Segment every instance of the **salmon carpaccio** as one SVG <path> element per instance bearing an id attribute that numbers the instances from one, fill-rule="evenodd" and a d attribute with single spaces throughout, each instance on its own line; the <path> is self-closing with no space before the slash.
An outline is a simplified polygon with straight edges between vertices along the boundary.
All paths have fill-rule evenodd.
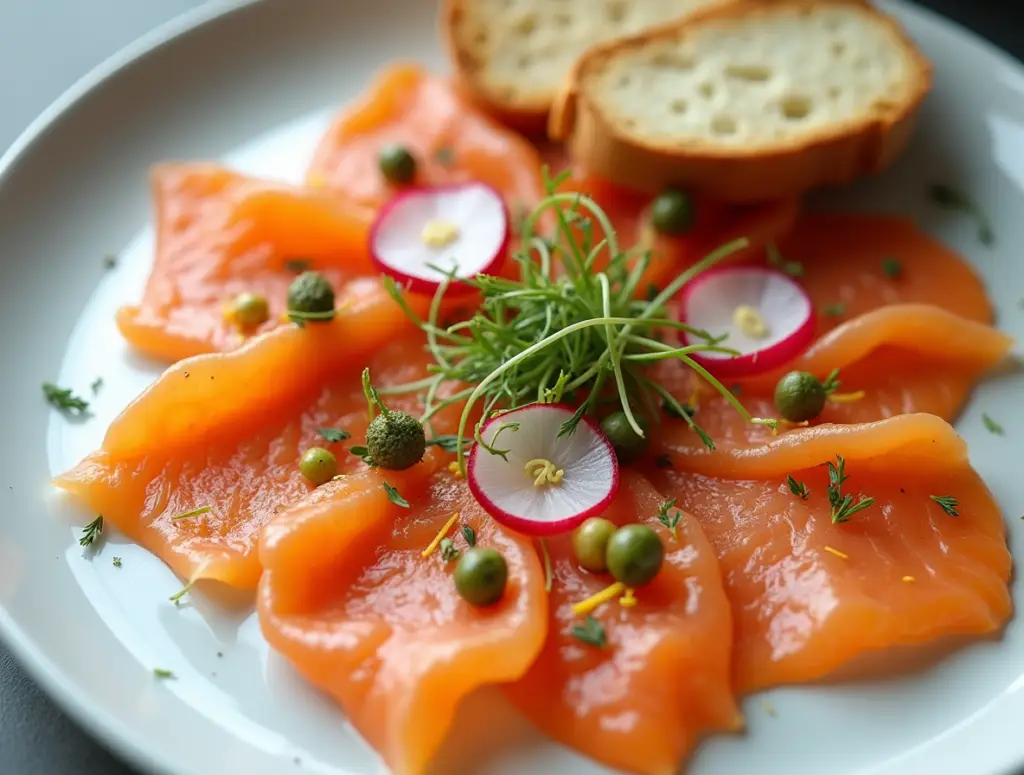
<path id="1" fill-rule="evenodd" d="M 346 452 L 343 444 L 330 444 L 317 432 L 323 428 L 344 429 L 360 440 L 368 424 L 367 404 L 360 381 L 361 363 L 368 364 L 378 388 L 419 380 L 426 372 L 427 357 L 416 339 L 399 338 L 376 352 L 361 349 L 353 362 L 335 355 L 335 370 L 315 372 L 309 382 L 302 378 L 311 372 L 301 356 L 308 348 L 322 364 L 326 352 L 310 345 L 289 350 L 293 360 L 277 372 L 259 370 L 284 334 L 300 329 L 282 329 L 235 353 L 185 361 L 170 370 L 113 424 L 101 449 L 55 480 L 56 486 L 70 492 L 132 539 L 164 560 L 178 575 L 191 580 L 214 579 L 239 588 L 254 588 L 262 571 L 255 549 L 261 529 L 274 514 L 307 495 L 313 487 L 299 472 L 298 461 L 304 450 L 312 446 L 327 446 L 335 451 L 342 474 L 366 468 L 359 458 Z M 328 334 L 345 329 L 342 324 L 309 326 L 301 332 L 312 342 L 343 347 Z M 286 384 L 248 407 L 238 397 L 259 391 L 258 373 Z M 433 425 L 439 434 L 455 429 L 455 408 L 436 414 Z M 389 398 L 390 406 L 417 414 L 423 412 L 418 397 Z M 208 505 L 213 510 L 195 518 L 175 521 L 173 517 Z"/>
<path id="2" fill-rule="evenodd" d="M 259 553 L 265 568 L 258 598 L 261 627 L 268 641 L 314 684 L 335 697 L 352 722 L 381 755 L 395 775 L 421 775 L 443 740 L 461 700 L 479 686 L 516 680 L 532 665 L 547 635 L 548 596 L 544 588 L 544 573 L 532 545 L 525 539 L 500 527 L 481 510 L 464 484 L 445 471 L 431 475 L 429 466 L 419 465 L 405 472 L 365 471 L 319 489 L 307 500 L 274 518 L 264 532 Z M 439 550 L 424 558 L 425 548 L 455 512 L 459 515 L 451 534 L 463 551 L 467 547 L 459 527 L 473 527 L 478 545 L 498 548 L 508 563 L 509 577 L 503 598 L 494 607 L 474 608 L 460 598 L 451 577 L 453 564 L 443 562 Z M 397 486 L 413 506 L 406 510 L 389 502 L 382 482 Z"/>
<path id="3" fill-rule="evenodd" d="M 997 631 L 1012 613 L 1007 584 L 1012 567 L 1002 517 L 987 488 L 969 464 L 966 444 L 946 422 L 932 415 L 916 414 L 860 425 L 826 425 L 790 433 L 772 442 L 686 462 L 686 470 L 660 469 L 651 474 L 659 490 L 696 515 L 715 549 L 735 622 L 735 670 L 737 690 L 742 692 L 823 677 L 860 654 L 895 645 L 918 645 L 949 634 L 979 634 Z M 875 504 L 857 513 L 847 522 L 833 525 L 827 492 L 829 481 L 825 463 L 843 457 L 848 478 L 841 492 L 875 499 Z M 960 516 L 947 515 L 930 496 L 956 497 Z M 789 490 L 788 475 L 808 486 L 809 497 L 802 499 Z"/>
<path id="4" fill-rule="evenodd" d="M 115 317 L 121 334 L 138 350 L 161 360 L 174 361 L 197 354 L 235 349 L 248 337 L 279 326 L 286 307 L 287 288 L 296 275 L 288 263 L 296 261 L 320 272 L 334 285 L 341 314 L 359 314 L 367 300 L 372 304 L 375 293 L 370 278 L 376 274 L 369 259 L 367 243 L 372 211 L 330 195 L 248 178 L 213 164 L 161 164 L 151 171 L 151 185 L 155 208 L 156 258 L 140 304 L 121 308 Z M 244 333 L 225 318 L 225 306 L 238 294 L 246 291 L 264 295 L 270 307 L 270 319 L 258 328 Z"/>
<path id="5" fill-rule="evenodd" d="M 663 498 L 641 474 L 626 470 L 617 499 L 605 517 L 619 524 L 643 521 L 658 531 L 666 547 L 665 563 L 656 580 L 638 592 L 638 604 L 626 609 L 615 602 L 605 603 L 593 613 L 607 630 L 608 648 L 598 649 L 583 644 L 570 633 L 579 620 L 571 607 L 612 583 L 610 576 L 587 573 L 576 564 L 568 535 L 549 541 L 554 578 L 549 603 L 550 629 L 544 648 L 524 678 L 507 689 L 515 704 L 546 734 L 580 752 L 616 768 L 645 775 L 668 775 L 677 771 L 680 763 L 705 732 L 737 729 L 743 723 L 733 697 L 731 677 L 732 629 L 730 610 L 713 550 L 694 517 L 684 513 L 674 536 L 655 519 Z"/>

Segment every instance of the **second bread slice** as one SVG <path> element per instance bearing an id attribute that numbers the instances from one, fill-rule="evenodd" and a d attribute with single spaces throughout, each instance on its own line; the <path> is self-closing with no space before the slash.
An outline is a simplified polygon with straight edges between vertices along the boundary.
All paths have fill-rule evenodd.
<path id="1" fill-rule="evenodd" d="M 845 183 L 888 166 L 905 147 L 912 132 L 915 114 L 931 83 L 931 66 L 893 20 L 861 0 L 738 0 L 648 32 L 591 49 L 577 63 L 550 120 L 551 136 L 568 141 L 574 160 L 595 173 L 627 186 L 655 191 L 668 186 L 687 186 L 723 200 L 745 202 L 795 194 L 820 185 Z"/>

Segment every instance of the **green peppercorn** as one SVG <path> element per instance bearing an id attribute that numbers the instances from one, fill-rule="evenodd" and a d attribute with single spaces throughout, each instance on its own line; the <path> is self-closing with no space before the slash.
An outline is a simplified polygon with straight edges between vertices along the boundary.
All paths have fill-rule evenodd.
<path id="1" fill-rule="evenodd" d="M 779 413 L 785 420 L 795 423 L 807 422 L 816 418 L 823 412 L 827 398 L 827 392 L 822 382 L 812 374 L 807 372 L 793 371 L 781 378 L 776 387 L 774 395 L 774 403 Z"/>
<path id="2" fill-rule="evenodd" d="M 679 190 L 669 189 L 660 194 L 653 202 L 651 212 L 651 220 L 655 228 L 663 234 L 675 236 L 685 234 L 691 230 L 694 220 L 694 212 L 691 199 L 687 193 Z"/>
<path id="3" fill-rule="evenodd" d="M 378 160 L 381 172 L 386 180 L 393 184 L 407 184 L 413 181 L 416 175 L 417 165 L 416 159 L 407 148 L 398 144 L 391 144 L 382 148 L 379 153 Z"/>

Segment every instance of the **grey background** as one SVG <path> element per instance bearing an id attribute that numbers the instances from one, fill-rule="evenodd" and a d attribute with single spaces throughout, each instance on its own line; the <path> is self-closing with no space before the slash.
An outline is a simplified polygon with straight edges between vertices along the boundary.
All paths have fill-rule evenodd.
<path id="1" fill-rule="evenodd" d="M 0 0 L 0 149 L 6 149 L 24 129 L 55 98 L 91 68 L 146 31 L 184 11 L 202 4 L 202 0 Z M 0 775 L 135 775 L 87 737 L 38 689 L 0 644 Z M 1020 57 L 1024 57 L 1024 4 L 1016 0 L 918 0 L 923 4 L 957 20 Z"/>

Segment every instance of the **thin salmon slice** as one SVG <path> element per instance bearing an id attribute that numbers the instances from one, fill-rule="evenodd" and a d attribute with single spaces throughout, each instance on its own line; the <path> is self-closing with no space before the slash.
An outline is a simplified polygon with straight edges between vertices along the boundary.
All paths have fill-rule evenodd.
<path id="1" fill-rule="evenodd" d="M 772 442 L 687 462 L 687 470 L 661 469 L 651 474 L 659 490 L 696 515 L 716 552 L 735 621 L 735 672 L 737 689 L 746 692 L 780 684 L 809 681 L 825 676 L 859 655 L 889 647 L 920 645 L 950 634 L 986 634 L 998 630 L 1012 613 L 1007 585 L 1012 567 L 1001 514 L 983 482 L 969 465 L 966 444 L 944 420 L 918 413 L 862 425 L 826 425 L 793 432 Z M 846 480 L 841 492 L 877 501 L 842 524 L 832 524 L 825 463 L 839 455 L 845 459 Z M 959 517 L 946 514 L 932 496 L 957 498 Z M 805 501 L 791 491 L 787 475 L 811 491 Z"/>
<path id="2" fill-rule="evenodd" d="M 865 396 L 852 402 L 828 403 L 816 423 L 853 423 L 868 422 L 907 413 L 926 412 L 951 421 L 957 416 L 977 381 L 1009 356 L 1014 340 L 996 329 L 952 314 L 938 307 L 915 304 L 899 304 L 870 311 L 828 332 L 803 355 L 779 371 L 730 384 L 737 394 L 736 398 L 754 417 L 779 418 L 773 399 L 776 382 L 788 370 L 802 370 L 824 377 L 833 369 L 840 368 L 840 396 L 862 391 Z M 666 363 L 657 370 L 659 381 L 682 402 L 696 405 L 695 421 L 711 436 L 719 450 L 769 441 L 773 434 L 767 427 L 748 424 L 727 400 L 678 363 Z M 673 446 L 680 462 L 712 453 L 686 424 L 677 420 L 666 420 L 659 429 L 665 442 Z"/>
<path id="3" fill-rule="evenodd" d="M 819 331 L 823 333 L 858 315 L 883 306 L 904 303 L 933 304 L 972 321 L 992 324 L 994 311 L 981 279 L 972 267 L 953 251 L 921 230 L 909 219 L 894 216 L 845 213 L 809 212 L 801 216 L 792 230 L 779 240 L 779 248 L 786 261 L 800 261 L 805 271 L 800 281 L 817 303 Z M 826 315 L 827 307 L 838 304 L 842 306 L 842 315 Z M 899 270 L 896 278 L 887 275 L 887 267 Z"/>
<path id="4" fill-rule="evenodd" d="M 255 548 L 261 529 L 275 513 L 307 495 L 313 487 L 299 472 L 298 459 L 311 445 L 333 449 L 342 474 L 364 469 L 361 459 L 345 451 L 350 444 L 362 444 L 369 418 L 360 380 L 361 369 L 351 364 L 328 376 L 305 382 L 300 369 L 263 370 L 261 380 L 296 381 L 291 391 L 246 411 L 246 391 L 260 389 L 247 361 L 270 363 L 277 343 L 272 334 L 247 351 L 184 362 L 179 371 L 165 376 L 125 412 L 157 422 L 169 416 L 205 415 L 208 425 L 166 440 L 159 435 L 140 436 L 125 444 L 108 443 L 54 482 L 168 564 L 180 576 L 189 580 L 212 579 L 240 588 L 254 588 L 261 571 Z M 351 363 L 368 363 L 377 387 L 401 384 L 423 377 L 428 357 L 415 339 L 400 339 L 374 354 L 366 353 Z M 390 407 L 419 414 L 423 408 L 416 397 L 388 398 Z M 318 433 L 324 427 L 350 432 L 353 440 L 332 445 Z M 435 417 L 434 427 L 442 433 L 455 428 L 455 414 L 444 411 Z M 208 506 L 211 512 L 179 521 L 173 517 Z M 300 333 L 316 340 L 323 329 L 310 325 Z M 199 389 L 183 388 L 188 397 L 178 396 L 175 385 L 199 384 Z M 311 344 L 305 340 L 291 353 L 296 358 Z M 133 432 L 144 432 L 129 419 L 121 418 Z M 315 350 L 320 358 L 330 350 Z M 179 410 L 174 401 L 185 402 Z"/>
<path id="5" fill-rule="evenodd" d="M 172 362 L 197 354 L 236 349 L 250 336 L 278 327 L 286 307 L 287 290 L 299 265 L 322 272 L 334 286 L 342 314 L 357 313 L 364 305 L 366 284 L 357 279 L 377 276 L 368 256 L 368 234 L 373 212 L 334 195 L 251 179 L 213 164 L 166 164 L 155 167 L 151 175 L 156 225 L 156 259 L 140 305 L 120 308 L 116 320 L 121 333 L 132 345 L 150 356 Z M 270 318 L 261 326 L 243 332 L 225 317 L 225 306 L 242 291 L 264 295 L 270 306 Z"/>
<path id="6" fill-rule="evenodd" d="M 624 469 L 621 490 L 606 517 L 620 524 L 641 521 L 657 529 L 667 549 L 665 565 L 655 581 L 637 592 L 638 605 L 627 609 L 614 600 L 604 604 L 593 613 L 606 631 L 608 644 L 604 649 L 585 644 L 572 635 L 572 628 L 583 620 L 573 614 L 572 605 L 609 586 L 611 576 L 590 574 L 577 566 L 568 535 L 549 540 L 553 571 L 548 640 L 526 676 L 507 690 L 514 702 L 542 731 L 579 752 L 618 769 L 643 775 L 671 775 L 705 732 L 737 729 L 742 721 L 734 701 L 731 683 L 732 625 L 730 611 L 714 552 L 694 517 L 684 513 L 673 537 L 655 518 L 664 499 L 642 475 Z"/>
<path id="7" fill-rule="evenodd" d="M 320 488 L 310 499 L 275 517 L 266 528 L 259 551 L 266 570 L 259 587 L 258 606 L 263 634 L 309 681 L 336 699 L 356 728 L 380 754 L 395 775 L 421 775 L 446 735 L 460 701 L 473 690 L 485 685 L 515 681 L 530 667 L 545 640 L 548 620 L 544 573 L 529 541 L 504 530 L 482 512 L 464 484 L 445 472 L 426 478 L 418 466 L 406 472 L 366 471 Z M 474 609 L 457 594 L 451 574 L 455 564 L 445 563 L 438 550 L 424 558 L 423 551 L 455 512 L 460 515 L 450 534 L 461 551 L 468 548 L 459 528 L 466 524 L 475 530 L 477 545 L 497 548 L 506 559 L 510 575 L 504 596 L 495 606 Z M 407 510 L 390 503 L 381 484 L 385 478 L 413 504 Z"/>
<path id="8" fill-rule="evenodd" d="M 310 186 L 330 188 L 351 200 L 376 208 L 389 200 L 397 190 L 384 179 L 378 167 L 379 150 L 390 144 L 401 144 L 417 158 L 417 185 L 437 185 L 478 179 L 502 192 L 514 213 L 532 208 L 545 194 L 540 175 L 541 163 L 535 147 L 517 133 L 493 121 L 461 96 L 447 79 L 433 75 L 412 64 L 396 64 L 382 71 L 355 105 L 344 110 L 324 136 L 314 156 L 307 178 Z"/>

